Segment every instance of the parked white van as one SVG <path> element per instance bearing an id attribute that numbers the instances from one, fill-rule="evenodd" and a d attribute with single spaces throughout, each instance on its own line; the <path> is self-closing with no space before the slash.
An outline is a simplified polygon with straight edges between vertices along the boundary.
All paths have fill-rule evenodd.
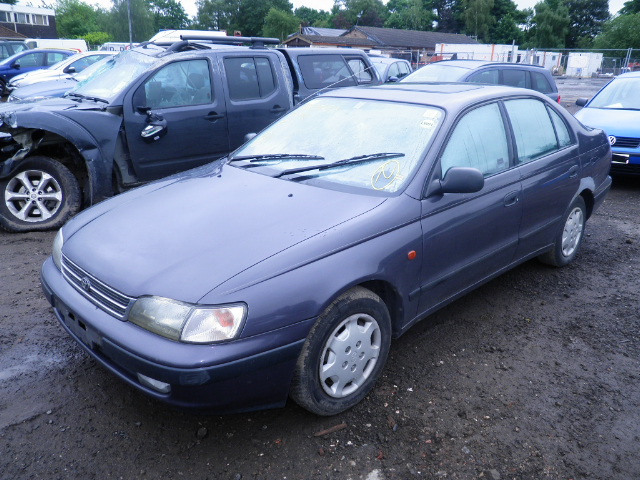
<path id="1" fill-rule="evenodd" d="M 63 48 L 76 50 L 79 52 L 86 52 L 88 49 L 85 39 L 50 39 L 30 38 L 25 40 L 26 43 L 30 49 L 37 48 Z"/>

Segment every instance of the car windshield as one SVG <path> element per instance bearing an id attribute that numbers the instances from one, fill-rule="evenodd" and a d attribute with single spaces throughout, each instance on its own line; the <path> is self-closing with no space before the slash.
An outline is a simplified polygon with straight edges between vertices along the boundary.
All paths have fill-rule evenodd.
<path id="1" fill-rule="evenodd" d="M 125 51 L 104 63 L 96 62 L 101 64 L 97 69 L 90 73 L 98 73 L 91 75 L 83 82 L 73 89 L 72 93 L 88 97 L 100 98 L 108 101 L 112 100 L 126 88 L 131 82 L 137 78 L 152 65 L 157 62 L 157 58 L 132 51 Z"/>
<path id="2" fill-rule="evenodd" d="M 79 82 L 82 82 L 86 80 L 99 70 L 101 70 L 109 61 L 113 57 L 108 56 L 92 64 L 88 67 L 73 76 L 74 79 Z"/>
<path id="3" fill-rule="evenodd" d="M 399 191 L 407 184 L 423 158 L 426 150 L 444 115 L 441 109 L 429 106 L 393 102 L 343 98 L 320 97 L 301 106 L 269 127 L 259 135 L 235 152 L 232 159 L 242 159 L 232 164 L 268 175 L 294 181 L 301 181 L 326 188 L 345 190 L 356 188 L 371 194 L 389 195 Z"/>
<path id="4" fill-rule="evenodd" d="M 426 65 L 405 77 L 402 81 L 406 83 L 411 82 L 452 82 L 459 81 L 463 76 L 469 72 L 468 68 L 446 65 L 435 64 Z"/>
<path id="5" fill-rule="evenodd" d="M 619 78 L 611 82 L 594 97 L 588 107 L 607 109 L 623 109 L 636 110 L 640 109 L 640 77 L 634 77 L 632 78 Z"/>

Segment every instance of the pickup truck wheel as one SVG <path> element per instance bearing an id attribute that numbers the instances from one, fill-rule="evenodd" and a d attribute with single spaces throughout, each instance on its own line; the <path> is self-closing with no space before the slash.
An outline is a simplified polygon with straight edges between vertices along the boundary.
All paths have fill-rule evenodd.
<path id="1" fill-rule="evenodd" d="M 294 401 L 304 408 L 318 415 L 335 415 L 356 405 L 372 389 L 384 366 L 389 351 L 391 338 L 391 322 L 387 307 L 379 297 L 368 289 L 356 287 L 337 298 L 320 316 L 312 328 L 305 342 L 295 368 L 290 395 Z"/>
<path id="2" fill-rule="evenodd" d="M 9 232 L 20 232 L 56 229 L 63 225 L 69 218 L 80 210 L 81 204 L 81 192 L 77 180 L 67 167 L 59 162 L 45 156 L 34 156 L 26 159 L 10 177 L 0 180 L 0 227 Z"/>

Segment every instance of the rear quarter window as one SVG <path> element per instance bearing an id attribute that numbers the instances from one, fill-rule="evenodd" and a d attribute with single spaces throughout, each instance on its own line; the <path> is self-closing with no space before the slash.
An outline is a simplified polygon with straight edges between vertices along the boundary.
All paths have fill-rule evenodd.
<path id="1" fill-rule="evenodd" d="M 531 76 L 532 86 L 531 88 L 542 93 L 551 93 L 554 91 L 550 83 L 544 74 L 536 72 L 531 72 Z"/>

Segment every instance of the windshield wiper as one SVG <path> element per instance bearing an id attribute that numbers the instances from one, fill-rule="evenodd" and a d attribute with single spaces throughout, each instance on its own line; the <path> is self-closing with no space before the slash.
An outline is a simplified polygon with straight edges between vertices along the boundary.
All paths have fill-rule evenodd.
<path id="1" fill-rule="evenodd" d="M 70 92 L 66 95 L 70 97 L 75 97 L 79 99 L 80 100 L 89 100 L 109 104 L 109 101 L 97 97 L 89 96 L 73 92 Z"/>
<path id="2" fill-rule="evenodd" d="M 312 170 L 320 170 L 318 171 L 340 167 L 346 165 L 366 162 L 383 159 L 389 159 L 393 158 L 404 157 L 405 153 L 395 153 L 385 152 L 383 153 L 379 153 L 356 156 L 326 164 L 317 165 L 313 165 L 283 170 L 273 178 L 279 178 L 286 175 L 305 172 Z"/>
<path id="3" fill-rule="evenodd" d="M 228 163 L 238 161 L 247 160 L 251 163 L 258 162 L 274 160 L 299 159 L 305 159 L 322 160 L 325 158 L 317 155 L 299 154 L 293 154 L 284 153 L 280 154 L 270 154 L 252 155 L 240 156 L 232 157 Z"/>

